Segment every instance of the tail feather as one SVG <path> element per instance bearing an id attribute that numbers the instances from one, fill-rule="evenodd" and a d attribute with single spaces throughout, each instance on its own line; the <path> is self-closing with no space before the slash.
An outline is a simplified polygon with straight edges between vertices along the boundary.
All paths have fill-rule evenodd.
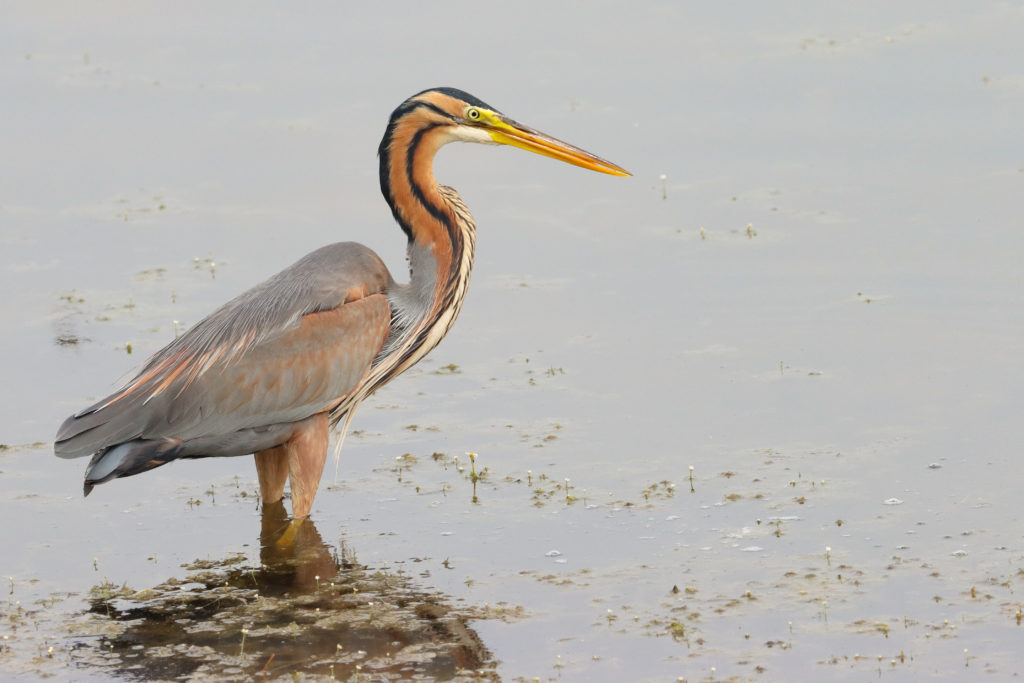
<path id="1" fill-rule="evenodd" d="M 132 409 L 137 401 L 132 396 L 116 409 L 109 407 L 104 409 L 101 402 L 70 417 L 63 423 L 57 433 L 54 446 L 55 454 L 63 458 L 77 458 L 93 454 L 110 445 L 129 441 L 139 438 L 144 425 Z"/>
<path id="2" fill-rule="evenodd" d="M 84 495 L 88 496 L 95 485 L 117 478 L 135 475 L 155 468 L 177 458 L 182 441 L 172 439 L 150 440 L 136 439 L 101 450 L 95 453 L 86 469 L 84 481 Z"/>

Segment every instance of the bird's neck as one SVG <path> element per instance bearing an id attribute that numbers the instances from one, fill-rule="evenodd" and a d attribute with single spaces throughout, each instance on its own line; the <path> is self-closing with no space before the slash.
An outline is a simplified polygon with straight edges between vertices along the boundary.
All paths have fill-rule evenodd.
<path id="1" fill-rule="evenodd" d="M 441 186 L 436 188 L 438 199 L 452 218 L 444 223 L 443 229 L 436 232 L 437 239 L 409 239 L 407 252 L 410 271 L 410 282 L 403 289 L 403 295 L 396 303 L 396 319 L 392 322 L 402 329 L 396 330 L 409 344 L 404 344 L 412 354 L 406 368 L 437 345 L 453 324 L 461 309 L 468 286 L 474 259 L 475 239 L 475 228 L 472 217 L 453 189 Z"/>
<path id="2" fill-rule="evenodd" d="M 381 189 L 396 219 L 409 239 L 408 248 L 410 283 L 394 294 L 395 312 L 393 335 L 387 345 L 400 352 L 399 371 L 410 366 L 435 346 L 447 332 L 461 309 L 473 263 L 475 240 L 475 226 L 467 208 L 453 189 L 438 184 L 433 174 L 432 161 L 437 149 L 446 142 L 440 129 L 408 130 L 400 126 L 391 131 L 390 145 L 382 145 L 381 166 Z"/>
<path id="3" fill-rule="evenodd" d="M 431 299 L 429 316 L 445 320 L 444 332 L 449 328 L 460 310 L 468 285 L 474 260 L 475 244 L 475 224 L 468 210 L 453 188 L 435 185 L 436 196 L 450 218 L 443 222 L 442 229 L 427 239 L 411 239 L 408 246 L 411 287 Z"/>
<path id="4" fill-rule="evenodd" d="M 390 125 L 380 148 L 380 180 L 382 192 L 396 220 L 408 238 L 411 275 L 411 285 L 422 295 L 428 295 L 432 301 L 430 314 L 443 315 L 442 305 L 450 304 L 454 296 L 460 304 L 471 270 L 475 237 L 475 229 L 471 216 L 456 192 L 437 183 L 433 171 L 433 160 L 439 148 L 451 139 L 446 127 L 419 122 L 412 115 L 401 117 Z"/>

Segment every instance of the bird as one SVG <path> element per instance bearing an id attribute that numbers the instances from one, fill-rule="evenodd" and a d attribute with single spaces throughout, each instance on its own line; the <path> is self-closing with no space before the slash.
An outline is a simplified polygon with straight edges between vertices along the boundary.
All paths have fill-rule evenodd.
<path id="1" fill-rule="evenodd" d="M 53 451 L 60 458 L 91 457 L 83 477 L 86 497 L 97 484 L 146 472 L 175 460 L 254 454 L 261 500 L 266 505 L 282 500 L 289 479 L 293 519 L 309 517 L 327 456 L 330 430 L 343 420 L 342 439 L 360 402 L 424 357 L 449 331 L 462 307 L 474 259 L 476 226 L 467 208 L 455 190 L 435 181 L 433 157 L 443 145 L 455 141 L 512 146 L 605 174 L 623 177 L 632 175 L 616 164 L 521 124 L 463 90 L 441 86 L 414 94 L 392 112 L 378 149 L 380 189 L 406 239 L 409 282 L 397 282 L 376 252 L 356 242 L 339 242 L 316 249 L 282 271 L 226 303 L 149 358 L 135 376 L 114 393 L 67 418 L 57 432 Z"/>

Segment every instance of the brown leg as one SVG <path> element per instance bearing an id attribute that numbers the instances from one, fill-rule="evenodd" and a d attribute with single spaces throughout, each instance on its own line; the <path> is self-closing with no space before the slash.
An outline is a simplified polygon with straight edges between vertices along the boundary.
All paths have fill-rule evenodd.
<path id="1" fill-rule="evenodd" d="M 261 500 L 265 504 L 281 501 L 288 474 L 287 455 L 284 444 L 255 453 L 254 455 L 260 488 Z"/>
<path id="2" fill-rule="evenodd" d="M 329 425 L 328 414 L 324 412 L 313 416 L 298 424 L 291 438 L 281 446 L 287 450 L 287 462 L 291 485 L 293 518 L 303 518 L 309 515 L 326 460 L 329 437 Z"/>

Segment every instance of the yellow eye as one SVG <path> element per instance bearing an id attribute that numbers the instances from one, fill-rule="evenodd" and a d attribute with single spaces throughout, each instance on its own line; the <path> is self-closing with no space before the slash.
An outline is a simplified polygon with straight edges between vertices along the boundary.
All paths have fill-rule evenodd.
<path id="1" fill-rule="evenodd" d="M 481 112 L 475 107 L 470 106 L 466 109 L 465 118 L 470 121 L 479 121 L 481 118 Z"/>

